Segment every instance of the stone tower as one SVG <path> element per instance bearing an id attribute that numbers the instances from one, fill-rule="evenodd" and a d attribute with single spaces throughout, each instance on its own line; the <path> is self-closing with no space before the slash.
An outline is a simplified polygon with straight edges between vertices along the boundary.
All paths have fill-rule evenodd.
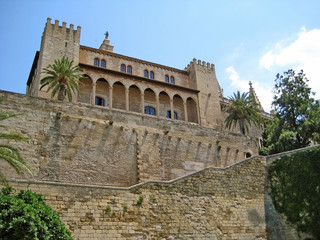
<path id="1" fill-rule="evenodd" d="M 199 112 L 200 124 L 204 126 L 213 128 L 222 129 L 223 125 L 220 103 L 220 96 L 222 96 L 222 91 L 220 86 L 216 77 L 215 68 L 214 64 L 211 64 L 200 60 L 194 59 L 190 63 L 185 69 L 190 72 L 190 80 L 193 81 L 194 87 L 199 90 L 198 100 L 199 102 Z"/>
<path id="2" fill-rule="evenodd" d="M 40 51 L 37 52 L 33 65 L 33 72 L 31 72 L 28 82 L 27 93 L 32 96 L 37 96 L 41 97 L 50 98 L 50 93 L 47 93 L 45 89 L 40 90 L 40 81 L 44 76 L 42 72 L 44 68 L 53 63 L 55 59 L 60 59 L 64 56 L 72 60 L 74 65 L 78 65 L 79 61 L 79 56 L 80 38 L 81 28 L 79 25 L 75 31 L 74 26 L 72 23 L 68 29 L 66 26 L 66 22 L 62 22 L 62 26 L 59 26 L 59 20 L 55 20 L 55 24 L 51 24 L 51 18 L 47 18 L 47 21 L 43 33 L 41 41 Z M 30 81 L 30 77 L 33 77 L 32 81 Z"/>

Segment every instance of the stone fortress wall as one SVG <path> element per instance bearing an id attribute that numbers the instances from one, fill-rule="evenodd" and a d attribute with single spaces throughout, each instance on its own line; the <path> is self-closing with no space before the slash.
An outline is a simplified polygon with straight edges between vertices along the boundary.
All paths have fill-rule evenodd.
<path id="1" fill-rule="evenodd" d="M 179 124 L 175 121 L 158 119 L 153 117 L 85 105 L 60 102 L 1 91 L 0 96 L 6 99 L 1 105 L 1 111 L 17 112 L 21 114 L 13 118 L 1 122 L 11 132 L 22 134 L 30 139 L 30 144 L 15 142 L 35 175 L 17 176 L 12 169 L 1 161 L 1 168 L 8 178 L 11 185 L 17 189 L 30 189 L 45 196 L 46 202 L 56 210 L 72 232 L 75 239 L 268 239 L 286 240 L 304 239 L 296 233 L 274 209 L 269 197 L 265 191 L 266 179 L 266 165 L 279 156 L 264 157 L 256 156 L 243 160 L 245 153 L 239 154 L 236 162 L 227 162 L 226 153 L 235 154 L 234 148 L 245 141 L 246 137 L 236 134 L 223 136 L 223 132 L 201 127 L 196 124 Z"/>
<path id="2" fill-rule="evenodd" d="M 31 140 L 32 148 L 24 143 L 17 143 L 21 149 L 32 168 L 35 179 L 42 181 L 55 181 L 67 183 L 80 183 L 115 186 L 130 186 L 148 180 L 171 180 L 208 167 L 225 167 L 244 159 L 247 153 L 251 149 L 258 151 L 258 142 L 240 134 L 230 133 L 200 126 L 196 124 L 157 118 L 153 116 L 130 113 L 119 110 L 110 110 L 79 103 L 69 103 L 33 97 L 1 91 L 0 97 L 5 96 L 6 100 L 1 104 L 2 111 L 9 111 L 22 114 L 3 123 L 15 132 L 24 134 Z M 256 152 L 249 152 L 253 155 L 259 154 Z"/>
<path id="3" fill-rule="evenodd" d="M 266 225 L 264 221 L 264 198 L 265 160 L 261 157 L 255 157 L 239 162 L 247 153 L 238 151 L 253 142 L 241 134 L 228 134 L 208 128 L 202 127 L 197 124 L 161 119 L 155 117 L 90 106 L 86 104 L 62 102 L 1 91 L 0 97 L 5 97 L 5 101 L 1 104 L 1 110 L 19 113 L 17 117 L 1 122 L 11 132 L 22 134 L 30 139 L 29 143 L 15 143 L 32 169 L 33 177 L 27 174 L 23 177 L 17 176 L 11 168 L 1 162 L 1 166 L 13 187 L 17 189 L 30 189 L 45 196 L 46 202 L 56 210 L 71 231 L 75 239 L 266 239 Z M 138 201 L 143 198 L 141 205 Z M 234 158 L 234 162 L 227 161 Z"/>
<path id="4" fill-rule="evenodd" d="M 62 220 L 71 231 L 74 238 L 83 240 L 96 239 L 208 239 L 226 239 L 257 240 L 267 239 L 265 218 L 264 201 L 265 171 L 265 159 L 261 157 L 253 157 L 224 169 L 210 167 L 203 170 L 169 182 L 152 181 L 126 188 L 82 185 L 36 181 L 26 181 L 20 180 L 9 183 L 16 189 L 31 189 L 36 192 L 44 195 L 47 203 L 59 212 Z"/>

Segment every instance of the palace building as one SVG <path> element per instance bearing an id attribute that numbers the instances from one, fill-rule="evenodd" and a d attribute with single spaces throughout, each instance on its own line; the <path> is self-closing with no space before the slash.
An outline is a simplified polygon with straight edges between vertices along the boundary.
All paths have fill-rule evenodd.
<path id="1" fill-rule="evenodd" d="M 211 166 L 223 167 L 237 162 L 247 157 L 258 154 L 263 129 L 252 126 L 248 136 L 242 135 L 238 129 L 225 129 L 224 121 L 226 116 L 222 108 L 230 103 L 224 96 L 216 76 L 214 64 L 194 59 L 183 70 L 115 53 L 107 35 L 99 49 L 80 45 L 81 26 L 75 29 L 72 23 L 68 29 L 64 21 L 60 27 L 58 19 L 53 25 L 48 17 L 43 33 L 40 50 L 36 52 L 35 57 L 27 84 L 27 95 L 36 97 L 49 98 L 51 93 L 47 93 L 45 88 L 40 91 L 40 81 L 44 76 L 42 69 L 53 63 L 54 59 L 59 59 L 65 56 L 70 59 L 83 70 L 84 77 L 81 81 L 79 94 L 73 97 L 73 104 L 103 109 L 108 113 L 125 114 L 126 122 L 126 127 L 133 128 L 133 126 L 149 133 L 167 129 L 165 132 L 171 131 L 179 144 L 175 143 L 176 151 L 183 155 L 191 153 L 189 163 L 184 163 L 185 159 L 167 155 L 162 144 L 154 151 L 160 152 L 156 158 L 161 171 L 155 175 L 151 173 L 138 181 L 155 178 L 165 180 L 181 176 L 187 173 Z M 265 118 L 269 116 L 265 114 L 250 82 L 249 92 L 259 104 Z M 190 145 L 196 135 L 197 139 L 192 154 L 190 150 Z M 179 166 L 174 167 L 164 163 L 170 157 L 170 164 L 177 161 Z M 155 122 L 152 127 L 145 125 L 145 119 Z M 142 119 L 139 123 L 135 122 L 136 117 Z M 139 162 L 139 153 L 135 160 Z M 183 145 L 181 138 L 185 141 Z M 118 121 L 116 118 L 111 121 Z"/>
<path id="2" fill-rule="evenodd" d="M 266 188 L 267 180 L 267 166 L 280 156 L 258 156 L 263 128 L 251 126 L 248 133 L 242 133 L 239 128 L 229 129 L 225 127 L 226 113 L 222 110 L 231 103 L 223 96 L 223 92 L 216 77 L 214 64 L 194 59 L 183 70 L 119 54 L 114 53 L 107 34 L 99 49 L 80 45 L 80 26 L 75 29 L 73 24 L 67 27 L 64 21 L 60 27 L 58 19 L 53 25 L 48 17 L 43 33 L 40 49 L 36 53 L 27 83 L 26 95 L 0 90 L 1 112 L 18 113 L 15 117 L 1 122 L 2 126 L 10 132 L 20 134 L 29 139 L 29 144 L 23 141 L 17 141 L 13 144 L 21 153 L 32 173 L 21 176 L 5 161 L 0 161 L 1 172 L 5 174 L 9 182 L 16 190 L 29 189 L 43 195 L 47 204 L 57 211 L 75 239 L 260 239 L 279 239 L 284 236 L 290 239 L 302 239 L 275 210 Z M 44 88 L 40 91 L 40 81 L 44 78 L 43 69 L 65 56 L 83 70 L 79 94 L 74 95 L 71 102 L 51 99 L 51 93 Z M 270 118 L 270 114 L 264 113 L 251 83 L 249 83 L 249 93 L 260 106 L 261 113 L 264 118 Z"/>

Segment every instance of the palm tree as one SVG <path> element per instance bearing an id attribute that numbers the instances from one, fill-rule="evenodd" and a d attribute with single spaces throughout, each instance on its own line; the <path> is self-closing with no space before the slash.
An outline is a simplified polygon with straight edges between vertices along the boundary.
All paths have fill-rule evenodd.
<path id="1" fill-rule="evenodd" d="M 22 175 L 24 172 L 23 170 L 25 169 L 32 174 L 32 172 L 31 171 L 22 157 L 18 149 L 8 144 L 2 144 L 1 142 L 0 147 L 0 159 L 3 160 L 9 164 L 18 174 Z M 9 140 L 23 141 L 28 142 L 28 138 L 25 137 L 19 134 L 8 133 L 0 132 L 0 139 Z M 3 112 L 1 113 L 0 114 L 0 121 L 19 115 L 20 114 L 16 114 L 7 112 Z M 0 183 L 7 185 L 7 181 L 5 175 L 0 170 Z M 5 99 L 0 99 L 0 103 L 1 102 Z"/>
<path id="2" fill-rule="evenodd" d="M 230 104 L 223 109 L 223 110 L 229 114 L 225 120 L 226 127 L 230 129 L 233 125 L 233 128 L 238 125 L 242 134 L 249 133 L 249 127 L 252 123 L 256 126 L 260 126 L 262 122 L 262 118 L 257 107 L 259 105 L 246 93 L 242 93 L 241 95 L 239 91 L 233 94 L 233 96 L 229 97 Z"/>
<path id="3" fill-rule="evenodd" d="M 47 76 L 40 80 L 41 86 L 40 91 L 44 87 L 48 85 L 47 92 L 51 90 L 51 98 L 55 97 L 56 94 L 58 94 L 58 100 L 64 101 L 66 95 L 68 96 L 68 100 L 71 101 L 72 99 L 72 93 L 79 93 L 79 80 L 83 75 L 79 73 L 83 71 L 77 66 L 72 66 L 74 62 L 66 57 L 62 57 L 62 59 L 54 60 L 54 64 L 50 64 L 44 69 L 43 73 L 47 74 Z"/>

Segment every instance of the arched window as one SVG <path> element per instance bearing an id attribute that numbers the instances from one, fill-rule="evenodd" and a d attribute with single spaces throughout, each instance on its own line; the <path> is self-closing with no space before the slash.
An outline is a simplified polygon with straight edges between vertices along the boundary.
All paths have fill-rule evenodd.
<path id="1" fill-rule="evenodd" d="M 146 106 L 144 112 L 146 113 L 144 114 L 154 115 L 155 116 L 156 115 L 156 111 L 155 108 L 148 106 Z"/>
<path id="2" fill-rule="evenodd" d="M 132 67 L 133 66 L 129 65 L 127 67 L 127 72 L 128 74 L 132 74 Z"/>
<path id="3" fill-rule="evenodd" d="M 168 110 L 166 116 L 166 117 L 171 119 L 171 110 Z M 176 111 L 174 111 L 174 119 L 177 120 L 178 119 L 178 115 Z"/>
<path id="4" fill-rule="evenodd" d="M 126 65 L 125 64 L 121 64 L 121 72 L 126 72 Z"/>
<path id="5" fill-rule="evenodd" d="M 101 66 L 102 68 L 106 68 L 106 61 L 102 59 L 101 62 Z"/>
<path id="6" fill-rule="evenodd" d="M 172 84 L 175 84 L 175 80 L 173 76 L 172 75 L 170 79 Z"/>
<path id="7" fill-rule="evenodd" d="M 149 78 L 149 74 L 148 70 L 144 70 L 144 76 L 145 78 Z"/>
<path id="8" fill-rule="evenodd" d="M 169 83 L 169 76 L 167 75 L 165 75 L 165 82 Z"/>
<path id="9" fill-rule="evenodd" d="M 154 72 L 152 71 L 150 71 L 150 79 L 154 79 Z"/>
<path id="10" fill-rule="evenodd" d="M 251 153 L 248 152 L 245 154 L 246 158 L 250 158 L 252 156 Z"/>
<path id="11" fill-rule="evenodd" d="M 105 100 L 103 98 L 96 96 L 95 99 L 95 105 L 104 106 L 105 106 Z"/>
<path id="12" fill-rule="evenodd" d="M 99 65 L 99 60 L 100 59 L 96 58 L 94 60 L 94 66 L 99 66 L 100 64 Z"/>

